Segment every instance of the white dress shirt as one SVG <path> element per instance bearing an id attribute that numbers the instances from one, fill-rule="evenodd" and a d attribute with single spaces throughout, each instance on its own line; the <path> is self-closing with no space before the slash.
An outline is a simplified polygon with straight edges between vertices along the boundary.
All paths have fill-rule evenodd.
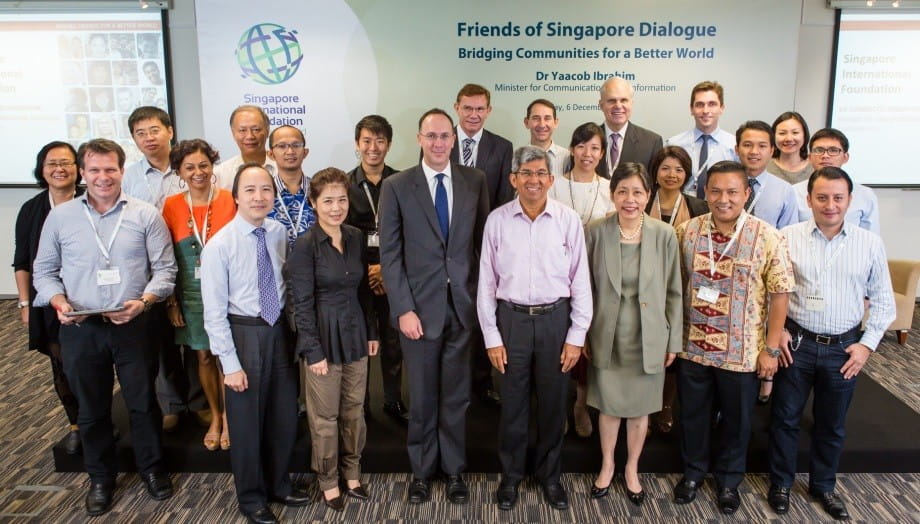
<path id="1" fill-rule="evenodd" d="M 245 164 L 241 155 L 237 155 L 221 162 L 212 168 L 214 173 L 217 177 L 217 184 L 219 188 L 231 191 L 234 179 L 237 171 L 240 166 Z M 264 166 L 273 177 L 276 172 L 276 162 L 266 155 Z"/>
<path id="2" fill-rule="evenodd" d="M 457 125 L 456 128 L 458 151 L 458 159 L 460 163 L 465 165 L 463 159 L 463 148 L 464 140 L 471 139 L 474 141 L 472 145 L 472 154 L 470 167 L 476 167 L 476 164 L 478 156 L 478 149 L 483 133 L 483 127 L 478 132 L 471 136 L 468 136 L 463 130 L 461 126 Z"/>
<path id="3" fill-rule="evenodd" d="M 435 200 L 437 185 L 437 180 L 436 175 L 440 173 L 444 173 L 443 183 L 446 189 L 448 205 L 448 215 L 449 221 L 452 216 L 453 202 L 453 193 L 451 173 L 451 166 L 449 162 L 443 171 L 437 171 L 427 165 L 423 160 L 421 164 L 424 173 L 429 187 L 433 204 Z"/>

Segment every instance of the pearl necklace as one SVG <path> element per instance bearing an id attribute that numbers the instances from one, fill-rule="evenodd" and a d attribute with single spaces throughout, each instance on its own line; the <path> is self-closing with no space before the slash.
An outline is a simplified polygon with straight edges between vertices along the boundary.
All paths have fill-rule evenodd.
<path id="1" fill-rule="evenodd" d="M 618 219 L 618 229 L 621 237 L 625 240 L 632 240 L 638 237 L 641 232 L 644 220 L 644 212 L 640 216 L 639 223 L 635 230 L 629 234 L 625 233 L 620 225 Z"/>

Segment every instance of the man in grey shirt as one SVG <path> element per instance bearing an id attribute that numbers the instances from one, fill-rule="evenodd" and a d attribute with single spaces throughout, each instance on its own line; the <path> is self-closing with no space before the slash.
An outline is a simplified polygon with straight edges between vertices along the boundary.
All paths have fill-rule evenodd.
<path id="1" fill-rule="evenodd" d="M 157 367 L 157 348 L 147 336 L 150 306 L 172 293 L 177 270 L 170 235 L 156 207 L 122 193 L 125 153 L 117 143 L 104 139 L 94 139 L 82 145 L 78 151 L 81 173 L 88 187 L 84 195 L 52 209 L 45 223 L 33 271 L 37 305 L 52 305 L 58 313 L 64 368 L 81 408 L 77 421 L 84 450 L 84 466 L 92 481 L 85 501 L 88 514 L 101 515 L 110 509 L 117 470 L 116 452 L 111 417 L 112 367 L 117 371 L 123 397 L 130 413 L 132 444 L 139 473 L 151 497 L 159 501 L 172 496 L 172 484 L 164 468 L 161 445 L 161 413 L 153 390 Z M 105 312 L 73 315 L 78 312 L 101 309 Z"/>

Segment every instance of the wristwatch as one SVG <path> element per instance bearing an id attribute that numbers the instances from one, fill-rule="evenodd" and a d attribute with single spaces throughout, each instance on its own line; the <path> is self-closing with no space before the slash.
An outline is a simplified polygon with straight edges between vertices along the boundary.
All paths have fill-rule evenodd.
<path id="1" fill-rule="evenodd" d="M 142 296 L 138 300 L 142 302 L 144 305 L 144 310 L 145 312 L 149 310 L 151 308 L 152 304 L 152 303 Z"/>
<path id="2" fill-rule="evenodd" d="M 782 353 L 780 348 L 774 348 L 766 347 L 765 350 L 768 354 L 770 356 L 774 358 L 778 358 L 781 354 Z"/>
<path id="3" fill-rule="evenodd" d="M 29 300 L 22 300 L 17 303 L 17 307 L 18 309 L 22 309 L 27 307 L 31 304 Z"/>

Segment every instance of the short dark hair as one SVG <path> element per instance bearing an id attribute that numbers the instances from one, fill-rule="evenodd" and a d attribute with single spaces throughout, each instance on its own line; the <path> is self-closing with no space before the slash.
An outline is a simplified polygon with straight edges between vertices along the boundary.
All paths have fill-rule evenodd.
<path id="1" fill-rule="evenodd" d="M 258 168 L 269 174 L 271 179 L 271 173 L 261 164 L 257 162 L 246 162 L 239 166 L 235 174 L 231 190 L 232 196 L 235 201 L 238 197 L 239 183 L 242 173 L 246 170 L 252 168 Z M 272 189 L 274 195 L 277 190 L 273 180 L 272 182 Z"/>
<path id="2" fill-rule="evenodd" d="M 663 162 L 668 158 L 674 158 L 679 162 L 685 173 L 684 183 L 691 179 L 692 175 L 692 161 L 688 153 L 682 147 L 676 146 L 666 146 L 662 148 L 653 156 L 649 166 L 648 174 L 654 187 L 658 187 L 657 178 L 657 172 Z"/>
<path id="3" fill-rule="evenodd" d="M 535 100 L 530 103 L 527 107 L 525 118 L 530 118 L 532 108 L 536 105 L 542 105 L 548 107 L 552 110 L 553 119 L 557 119 L 557 114 L 555 105 L 551 101 L 544 99 L 540 98 Z"/>
<path id="4" fill-rule="evenodd" d="M 461 97 L 485 96 L 487 104 L 487 106 L 491 107 L 491 98 L 490 91 L 486 88 L 478 84 L 468 83 L 459 90 L 456 97 L 456 103 L 459 103 Z"/>
<path id="5" fill-rule="evenodd" d="M 196 152 L 201 152 L 209 159 L 212 164 L 216 164 L 219 159 L 219 153 L 209 143 L 202 139 L 181 140 L 170 152 L 170 165 L 173 170 L 178 171 L 182 162 L 187 156 Z"/>
<path id="6" fill-rule="evenodd" d="M 310 201 L 314 203 L 318 200 L 323 190 L 328 186 L 338 184 L 342 185 L 347 192 L 350 184 L 349 179 L 345 172 L 335 167 L 327 167 L 315 173 L 310 180 L 309 195 Z"/>
<path id="7" fill-rule="evenodd" d="M 356 124 L 355 131 L 355 141 L 359 140 L 361 130 L 364 129 L 375 135 L 381 135 L 385 137 L 388 142 L 392 142 L 393 134 L 393 130 L 391 125 L 383 116 L 372 114 L 364 117 Z"/>
<path id="8" fill-rule="evenodd" d="M 304 135 L 303 131 L 296 127 L 289 125 L 283 125 L 278 127 L 271 131 L 269 135 L 269 140 L 268 140 L 270 149 L 274 144 L 274 136 L 276 132 L 282 129 L 286 128 L 295 130 L 300 136 L 302 142 L 306 143 L 305 135 Z"/>
<path id="9" fill-rule="evenodd" d="M 606 139 L 604 131 L 600 126 L 593 122 L 585 122 L 574 129 L 570 142 L 570 148 L 573 148 L 578 145 L 589 141 L 596 136 L 600 138 L 602 150 L 606 151 L 607 145 Z"/>
<path id="10" fill-rule="evenodd" d="M 73 156 L 75 164 L 77 161 L 77 152 L 71 144 L 63 141 L 53 141 L 46 144 L 41 148 L 36 157 L 36 164 L 33 173 L 39 187 L 44 189 L 48 188 L 48 184 L 43 175 L 44 167 L 44 163 L 48 155 L 52 150 L 60 148 L 65 148 L 69 150 Z M 76 184 L 79 184 L 82 178 L 78 168 L 77 173 Z"/>
<path id="11" fill-rule="evenodd" d="M 418 128 L 420 132 L 422 123 L 428 116 L 435 115 L 441 115 L 447 118 L 449 121 L 451 128 L 453 128 L 454 124 L 452 119 L 448 113 L 443 110 L 439 108 L 432 108 L 423 113 L 420 118 L 418 124 Z"/>
<path id="12" fill-rule="evenodd" d="M 849 148 L 849 140 L 843 132 L 834 128 L 824 128 L 817 131 L 811 138 L 809 142 L 809 150 L 818 139 L 832 139 L 837 140 L 845 153 L 847 153 Z"/>
<path id="13" fill-rule="evenodd" d="M 266 129 L 270 129 L 270 120 L 268 116 L 265 112 L 262 107 L 255 105 L 240 105 L 234 109 L 231 113 L 229 121 L 229 125 L 232 127 L 235 116 L 240 112 L 245 111 L 250 111 L 257 112 L 261 117 L 266 128 Z"/>
<path id="14" fill-rule="evenodd" d="M 122 147 L 112 140 L 100 138 L 96 138 L 82 144 L 80 146 L 77 153 L 78 165 L 82 168 L 85 163 L 85 158 L 88 153 L 94 153 L 103 155 L 113 153 L 117 154 L 119 168 L 124 169 L 126 156 Z"/>
<path id="15" fill-rule="evenodd" d="M 808 126 L 803 116 L 797 112 L 793 111 L 788 111 L 779 115 L 774 121 L 771 128 L 774 136 L 774 145 L 775 143 L 775 136 L 776 130 L 779 124 L 787 120 L 796 120 L 802 127 L 804 136 L 804 140 L 799 152 L 800 159 L 807 159 L 808 157 L 810 135 Z M 779 157 L 780 153 L 779 149 L 775 149 L 773 155 L 774 158 Z"/>
<path id="16" fill-rule="evenodd" d="M 692 108 L 695 101 L 695 95 L 700 92 L 713 91 L 716 93 L 720 103 L 720 105 L 724 105 L 724 89 L 717 81 L 704 81 L 697 84 L 692 88 L 690 104 Z"/>
<path id="17" fill-rule="evenodd" d="M 129 131 L 133 134 L 135 125 L 141 120 L 152 119 L 157 119 L 166 127 L 172 128 L 172 123 L 170 117 L 166 111 L 158 107 L 152 106 L 142 106 L 135 109 L 129 116 L 128 121 Z"/>
<path id="18" fill-rule="evenodd" d="M 708 186 L 713 175 L 724 173 L 737 173 L 743 180 L 746 187 L 750 187 L 750 183 L 749 178 L 746 173 L 743 166 L 738 162 L 725 160 L 714 163 L 708 170 L 706 184 Z"/>
<path id="19" fill-rule="evenodd" d="M 630 178 L 638 176 L 646 192 L 650 192 L 651 188 L 649 181 L 648 174 L 644 165 L 636 162 L 625 162 L 618 165 L 612 173 L 610 183 L 610 191 L 612 195 L 620 183 Z"/>
<path id="20" fill-rule="evenodd" d="M 824 178 L 830 180 L 835 180 L 842 179 L 846 181 L 849 194 L 852 194 L 854 185 L 851 178 L 843 169 L 831 166 L 826 166 L 814 171 L 809 177 L 807 185 L 807 191 L 809 195 L 812 193 L 813 186 L 818 178 Z"/>
<path id="21" fill-rule="evenodd" d="M 769 137 L 771 147 L 775 147 L 775 143 L 773 131 L 770 125 L 763 121 L 757 120 L 752 120 L 741 124 L 736 131 L 736 144 L 740 145 L 743 132 L 749 130 L 754 130 L 766 133 Z"/>

